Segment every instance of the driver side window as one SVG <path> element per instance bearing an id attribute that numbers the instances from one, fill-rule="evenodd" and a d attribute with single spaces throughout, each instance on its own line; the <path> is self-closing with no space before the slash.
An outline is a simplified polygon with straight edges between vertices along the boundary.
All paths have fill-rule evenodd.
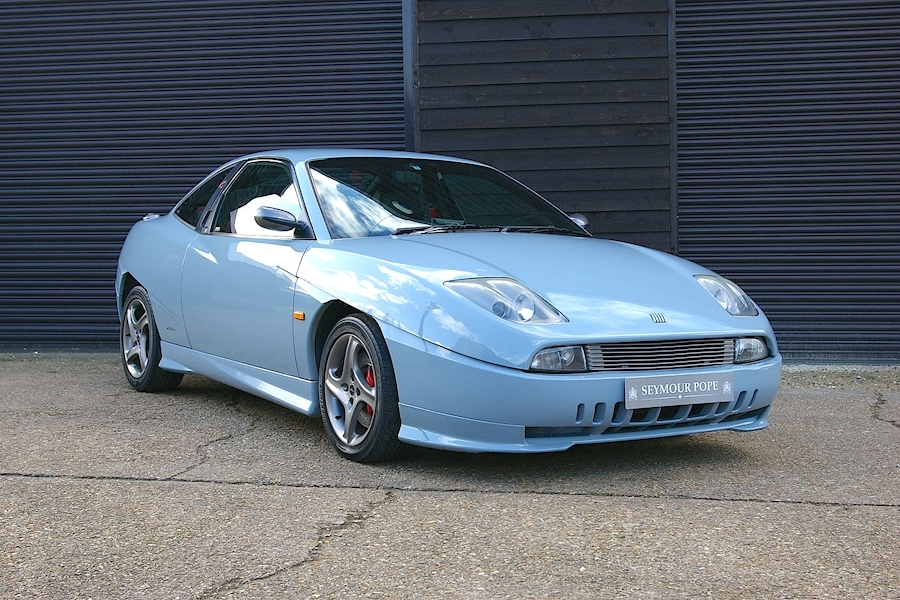
<path id="1" fill-rule="evenodd" d="M 227 233 L 257 237 L 271 237 L 294 238 L 294 231 L 276 231 L 264 228 L 255 221 L 256 211 L 263 206 L 280 209 L 290 213 L 299 220 L 306 221 L 299 197 L 286 165 L 274 162 L 260 161 L 250 163 L 239 173 L 221 201 L 211 228 L 212 233 Z"/>

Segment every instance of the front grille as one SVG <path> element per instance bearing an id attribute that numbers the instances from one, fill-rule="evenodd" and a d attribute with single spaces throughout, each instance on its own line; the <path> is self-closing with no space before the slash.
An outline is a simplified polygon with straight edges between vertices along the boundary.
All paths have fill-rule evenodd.
<path id="1" fill-rule="evenodd" d="M 689 340 L 607 343 L 589 345 L 585 346 L 588 369 L 592 371 L 636 371 L 709 367 L 733 364 L 735 339 L 694 339 Z"/>

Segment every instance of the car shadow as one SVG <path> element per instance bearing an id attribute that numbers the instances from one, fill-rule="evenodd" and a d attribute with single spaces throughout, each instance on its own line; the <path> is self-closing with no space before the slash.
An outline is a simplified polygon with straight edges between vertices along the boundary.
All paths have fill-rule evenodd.
<path id="1" fill-rule="evenodd" d="M 759 459 L 738 440 L 744 433 L 720 432 L 654 439 L 579 445 L 562 452 L 515 454 L 486 453 L 474 454 L 409 446 L 402 457 L 389 463 L 359 464 L 341 458 L 330 448 L 319 419 L 305 416 L 273 403 L 200 376 L 190 376 L 173 393 L 181 401 L 201 404 L 216 403 L 252 417 L 255 422 L 254 429 L 272 441 L 279 440 L 272 451 L 279 452 L 298 445 L 312 449 L 320 466 L 327 463 L 335 476 L 352 474 L 358 484 L 376 483 L 380 487 L 396 487 L 405 489 L 522 491 L 595 489 L 601 485 L 639 479 L 647 482 L 675 477 L 690 478 L 698 472 L 743 470 L 757 464 Z M 305 456 L 297 456 L 298 484 L 306 478 L 302 473 Z M 271 473 L 274 480 L 292 479 L 291 475 Z"/>
<path id="2" fill-rule="evenodd" d="M 744 473 L 758 465 L 758 457 L 737 445 L 736 440 L 741 434 L 732 431 L 649 440 L 625 441 L 577 446 L 566 451 L 535 454 L 467 454 L 423 448 L 411 448 L 404 459 L 368 468 L 389 472 L 395 479 L 400 471 L 418 483 L 413 486 L 420 489 L 477 491 L 555 493 L 576 493 L 640 496 L 655 496 L 661 493 L 680 495 L 700 480 L 731 479 L 730 473 Z"/>

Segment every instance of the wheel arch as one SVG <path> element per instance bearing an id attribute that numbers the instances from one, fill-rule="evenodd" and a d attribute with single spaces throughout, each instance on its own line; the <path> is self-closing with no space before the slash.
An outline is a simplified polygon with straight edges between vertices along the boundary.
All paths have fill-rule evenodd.
<path id="1" fill-rule="evenodd" d="M 340 300 L 334 300 L 329 302 L 321 312 L 316 324 L 314 342 L 315 363 L 317 371 L 321 365 L 326 340 L 331 331 L 340 320 L 349 315 L 363 312 Z"/>
<path id="2" fill-rule="evenodd" d="M 121 276 L 117 296 L 118 309 L 120 317 L 124 308 L 124 301 L 130 291 L 135 287 L 142 284 L 132 276 L 130 272 L 126 272 Z"/>

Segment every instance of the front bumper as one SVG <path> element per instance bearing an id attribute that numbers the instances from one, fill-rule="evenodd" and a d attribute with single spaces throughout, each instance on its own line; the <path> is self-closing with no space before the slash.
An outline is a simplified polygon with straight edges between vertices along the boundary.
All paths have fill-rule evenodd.
<path id="1" fill-rule="evenodd" d="M 617 373 L 545 374 L 530 373 L 477 361 L 426 342 L 416 337 L 394 330 L 385 332 L 391 354 L 398 386 L 402 426 L 398 437 L 409 444 L 469 452 L 531 452 L 562 451 L 579 444 L 656 438 L 729 429 L 741 431 L 752 431 L 768 427 L 768 414 L 780 383 L 781 355 L 752 364 L 689 370 L 694 373 L 731 371 L 734 384 L 733 401 L 628 411 L 624 403 L 626 377 L 669 374 L 661 371 Z"/>

